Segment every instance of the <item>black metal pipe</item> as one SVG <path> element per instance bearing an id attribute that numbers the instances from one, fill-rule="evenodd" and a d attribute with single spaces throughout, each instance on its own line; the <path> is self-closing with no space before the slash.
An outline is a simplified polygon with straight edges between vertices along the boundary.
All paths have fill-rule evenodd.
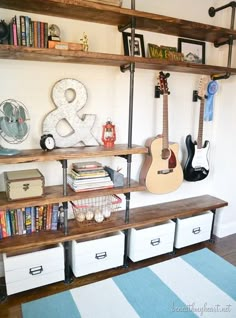
<path id="1" fill-rule="evenodd" d="M 229 7 L 235 8 L 236 6 L 236 1 L 231 1 L 231 2 L 218 8 L 210 7 L 208 12 L 211 17 L 214 17 L 216 12 L 217 12 Z"/>

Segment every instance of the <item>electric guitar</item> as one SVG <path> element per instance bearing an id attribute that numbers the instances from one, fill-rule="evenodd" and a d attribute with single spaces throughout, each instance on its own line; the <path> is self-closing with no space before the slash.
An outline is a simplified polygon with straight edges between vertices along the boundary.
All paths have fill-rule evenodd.
<path id="1" fill-rule="evenodd" d="M 179 147 L 177 143 L 169 143 L 168 136 L 168 95 L 169 93 L 167 85 L 167 77 L 169 77 L 168 72 L 166 75 L 161 71 L 159 76 L 160 88 L 160 93 L 163 94 L 163 135 L 152 138 L 149 138 L 146 142 L 145 146 L 149 148 L 149 153 L 146 157 L 140 173 L 140 182 L 145 185 L 148 191 L 157 194 L 162 194 L 174 191 L 180 186 L 183 180 L 183 173 L 182 168 L 177 158 L 178 151 Z"/>
<path id="2" fill-rule="evenodd" d="M 203 145 L 203 132 L 204 112 L 205 94 L 207 87 L 209 81 L 207 77 L 202 77 L 199 84 L 198 97 L 200 100 L 200 109 L 199 120 L 198 137 L 196 142 L 192 142 L 192 138 L 190 134 L 186 138 L 186 144 L 188 155 L 183 171 L 184 171 L 184 179 L 188 181 L 199 181 L 204 179 L 208 176 L 209 170 L 208 154 L 210 143 L 206 140 Z"/>

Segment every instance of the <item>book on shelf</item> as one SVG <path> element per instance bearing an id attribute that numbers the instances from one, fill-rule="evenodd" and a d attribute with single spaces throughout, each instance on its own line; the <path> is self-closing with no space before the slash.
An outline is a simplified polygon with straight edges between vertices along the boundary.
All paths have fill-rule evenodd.
<path id="1" fill-rule="evenodd" d="M 1 232 L 0 235 L 0 239 L 11 236 L 27 234 L 30 234 L 36 231 L 38 232 L 42 230 L 58 230 L 58 212 L 59 204 L 57 203 L 55 204 L 43 205 L 39 206 L 11 209 L 0 211 L 0 228 Z"/>
<path id="2" fill-rule="evenodd" d="M 31 214 L 31 207 L 26 207 L 25 210 L 25 224 L 26 234 L 30 234 L 31 232 L 31 219 L 32 221 Z"/>
<path id="3" fill-rule="evenodd" d="M 23 15 L 18 16 L 20 17 L 14 16 L 9 24 L 9 37 L 8 44 L 13 45 L 19 46 L 18 45 L 29 47 L 42 48 L 48 48 L 48 23 L 40 21 L 32 21 L 31 17 Z"/>
<path id="4" fill-rule="evenodd" d="M 9 32 L 8 43 L 11 45 L 15 45 L 15 46 L 19 45 L 18 38 L 18 34 L 17 19 L 15 15 L 10 22 L 9 25 Z"/>
<path id="5" fill-rule="evenodd" d="M 59 204 L 53 204 L 52 207 L 51 222 L 51 230 L 57 230 L 58 225 L 59 209 Z"/>
<path id="6" fill-rule="evenodd" d="M 111 179 L 109 175 L 105 176 L 94 177 L 90 178 L 75 178 L 73 174 L 68 174 L 68 180 L 72 183 L 76 185 L 77 184 L 87 184 L 92 182 L 93 183 L 100 183 L 110 181 Z"/>
<path id="7" fill-rule="evenodd" d="M 74 179 L 92 178 L 100 177 L 104 177 L 109 176 L 108 172 L 107 171 L 103 169 L 92 170 L 75 171 L 73 168 L 71 171 L 71 175 L 72 175 Z"/>
<path id="8" fill-rule="evenodd" d="M 99 169 L 103 168 L 102 164 L 96 161 L 89 161 L 87 162 L 78 162 L 72 163 L 72 169 L 74 169 L 76 171 L 92 169 L 95 170 L 95 169 Z"/>
<path id="9" fill-rule="evenodd" d="M 1 226 L 2 234 L 2 238 L 4 238 L 8 236 L 6 226 L 6 215 L 5 211 L 0 211 L 0 218 Z"/>
<path id="10" fill-rule="evenodd" d="M 113 188 L 113 184 L 109 185 L 100 185 L 96 184 L 98 185 L 91 184 L 90 187 L 88 184 L 87 187 L 80 188 L 74 187 L 69 184 L 68 184 L 72 189 L 73 191 L 78 192 L 83 192 L 96 190 L 103 189 L 108 189 Z"/>
<path id="11" fill-rule="evenodd" d="M 35 207 L 30 207 L 31 221 L 31 231 L 32 233 L 36 231 L 35 224 Z"/>
<path id="12" fill-rule="evenodd" d="M 79 182 L 75 183 L 73 179 L 69 175 L 67 178 L 67 182 L 70 187 L 76 192 L 84 190 L 89 190 L 107 188 L 111 188 L 114 186 L 113 183 L 109 177 L 106 181 L 100 181 L 102 182 L 96 181 L 95 183 L 93 179 L 90 180 L 90 182 L 82 183 Z"/>

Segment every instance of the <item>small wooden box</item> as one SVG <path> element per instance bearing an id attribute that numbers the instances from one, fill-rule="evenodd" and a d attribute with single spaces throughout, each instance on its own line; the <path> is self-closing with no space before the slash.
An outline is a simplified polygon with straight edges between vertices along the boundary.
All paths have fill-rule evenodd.
<path id="1" fill-rule="evenodd" d="M 163 254 L 173 251 L 174 240 L 175 230 L 175 223 L 170 220 L 169 221 L 150 226 L 149 227 L 131 228 L 129 231 L 129 235 L 128 254 L 130 259 L 134 262 L 149 258 Z"/>
<path id="2" fill-rule="evenodd" d="M 183 218 L 177 218 L 176 225 L 175 247 L 180 248 L 194 244 L 204 241 L 210 240 L 213 218 L 213 213 L 210 211 L 199 215 Z"/>
<path id="3" fill-rule="evenodd" d="M 108 234 L 98 237 L 98 238 L 85 241 L 72 241 L 72 270 L 75 276 L 78 277 L 92 273 L 101 271 L 107 269 L 117 267 L 123 265 L 124 253 L 124 233 L 120 231 Z"/>
<path id="4" fill-rule="evenodd" d="M 9 254 L 4 253 L 3 256 L 7 294 L 9 295 L 35 288 L 41 286 L 50 284 L 55 282 L 65 280 L 64 269 L 64 249 L 61 243 L 43 248 L 30 250 L 26 253 L 22 254 Z"/>
<path id="5" fill-rule="evenodd" d="M 44 192 L 44 177 L 38 169 L 30 169 L 28 170 L 12 171 L 4 172 L 5 183 L 6 187 L 6 193 L 8 200 L 16 200 L 30 198 L 43 196 Z"/>
<path id="6" fill-rule="evenodd" d="M 83 44 L 79 43 L 66 42 L 56 41 L 50 41 L 49 39 L 48 44 L 48 48 L 51 49 L 55 49 L 68 50 L 79 51 L 83 51 Z"/>

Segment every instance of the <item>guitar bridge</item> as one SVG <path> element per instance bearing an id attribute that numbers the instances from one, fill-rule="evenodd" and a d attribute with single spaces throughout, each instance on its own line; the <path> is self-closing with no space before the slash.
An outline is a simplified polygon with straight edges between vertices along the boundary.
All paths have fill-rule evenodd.
<path id="1" fill-rule="evenodd" d="M 173 172 L 173 169 L 163 169 L 165 170 L 161 170 L 157 171 L 157 174 L 168 174 Z"/>

